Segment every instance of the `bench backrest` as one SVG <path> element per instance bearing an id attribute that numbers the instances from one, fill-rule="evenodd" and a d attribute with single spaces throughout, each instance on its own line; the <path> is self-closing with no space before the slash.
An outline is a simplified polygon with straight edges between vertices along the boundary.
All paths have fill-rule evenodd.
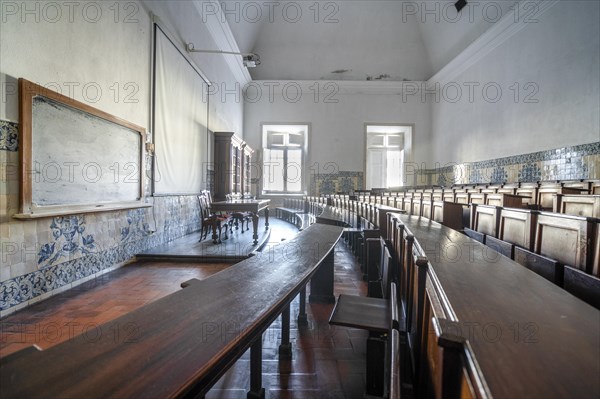
<path id="1" fill-rule="evenodd" d="M 555 284 L 562 287 L 564 268 L 560 263 L 553 259 L 551 259 L 519 247 L 515 247 L 514 252 L 514 260 L 518 263 L 524 266 Z"/>
<path id="2" fill-rule="evenodd" d="M 465 228 L 464 231 L 465 234 L 472 239 L 473 239 L 483 244 L 485 244 L 486 236 L 485 234 L 478 232 L 468 228 Z"/>
<path id="3" fill-rule="evenodd" d="M 513 259 L 514 255 L 514 248 L 515 248 L 514 244 L 501 240 L 492 236 L 486 236 L 485 245 L 495 250 L 501 254 L 509 258 L 509 259 Z"/>
<path id="4" fill-rule="evenodd" d="M 564 289 L 570 293 L 600 310 L 600 279 L 576 269 L 565 265 L 564 272 Z"/>

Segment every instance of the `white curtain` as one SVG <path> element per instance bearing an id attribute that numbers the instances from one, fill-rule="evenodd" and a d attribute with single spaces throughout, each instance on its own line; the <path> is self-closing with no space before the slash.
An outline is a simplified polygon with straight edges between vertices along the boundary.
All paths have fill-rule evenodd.
<path id="1" fill-rule="evenodd" d="M 206 157 L 208 108 L 203 95 L 207 89 L 207 84 L 161 31 L 157 28 L 156 49 L 155 113 L 154 137 L 155 149 L 155 175 L 154 193 L 159 194 L 183 194 L 198 193 L 205 187 L 205 176 L 203 176 L 203 163 L 208 161 Z"/>

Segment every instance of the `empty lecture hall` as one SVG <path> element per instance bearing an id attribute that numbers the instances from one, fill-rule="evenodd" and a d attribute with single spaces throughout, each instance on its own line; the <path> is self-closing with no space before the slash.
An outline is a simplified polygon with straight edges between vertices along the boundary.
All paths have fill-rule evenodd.
<path id="1" fill-rule="evenodd" d="M 0 0 L 0 399 L 164 399 L 505 399 L 600 398 L 600 0 L 55 0 Z"/>

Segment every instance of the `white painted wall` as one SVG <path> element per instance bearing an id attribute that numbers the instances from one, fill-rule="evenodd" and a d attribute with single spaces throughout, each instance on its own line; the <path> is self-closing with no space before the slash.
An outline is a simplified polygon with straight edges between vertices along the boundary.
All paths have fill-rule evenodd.
<path id="1" fill-rule="evenodd" d="M 238 14 L 226 14 L 233 32 L 239 37 L 255 37 L 255 45 L 250 50 L 259 54 L 262 61 L 262 66 L 249 70 L 255 80 L 284 79 L 317 80 L 321 79 L 348 80 L 366 80 L 368 76 L 389 75 L 389 80 L 426 80 L 432 75 L 431 66 L 420 35 L 417 20 L 409 15 L 403 22 L 402 13 L 403 1 L 330 1 L 326 2 L 292 1 L 275 2 L 280 4 L 271 10 L 265 5 L 269 2 L 229 2 L 229 10 L 235 10 L 234 5 L 238 6 Z M 260 5 L 261 18 L 254 22 L 252 11 L 252 5 Z M 242 39 L 244 47 L 253 44 Z M 257 35 L 254 28 L 259 23 L 260 29 Z M 332 73 L 337 70 L 346 70 L 342 73 Z"/>
<path id="2" fill-rule="evenodd" d="M 129 3 L 129 8 L 124 4 L 114 10 L 108 8 L 114 3 L 90 2 L 79 2 L 71 9 L 62 2 L 53 3 L 59 7 L 52 7 L 43 2 L 7 2 L 2 4 L 3 12 L 0 28 L 0 47 L 2 54 L 0 61 L 0 78 L 6 93 L 6 101 L 0 102 L 0 118 L 18 122 L 18 92 L 15 79 L 22 77 L 135 123 L 147 127 L 149 119 L 150 35 L 150 19 L 139 3 Z M 127 16 L 132 12 L 132 16 L 126 21 Z M 34 11 L 26 14 L 26 10 Z"/>
<path id="3" fill-rule="evenodd" d="M 505 16 L 514 16 L 513 6 L 519 1 L 509 0 L 469 0 L 466 6 L 458 13 L 454 5 L 455 1 L 437 1 L 426 0 L 401 2 L 403 19 L 415 18 L 418 22 L 417 26 L 432 66 L 432 72 L 436 73 L 493 25 Z M 526 11 L 524 18 L 528 15 Z"/>
<path id="4" fill-rule="evenodd" d="M 151 12 L 157 15 L 181 41 L 193 41 L 197 48 L 215 48 L 215 44 L 205 27 L 194 4 L 186 1 L 108 2 L 70 2 L 57 2 L 7 2 L 2 4 L 2 22 L 0 26 L 0 80 L 2 84 L 2 100 L 0 104 L 0 118 L 18 122 L 18 99 L 16 79 L 22 77 L 66 94 L 102 110 L 148 128 L 150 124 L 150 104 L 152 37 Z M 233 131 L 242 133 L 243 101 L 221 101 L 220 93 L 216 92 L 210 104 L 209 128 L 214 131 Z M 192 57 L 208 78 L 219 87 L 236 88 L 236 82 L 222 55 L 196 54 Z"/>
<path id="5" fill-rule="evenodd" d="M 540 22 L 530 24 L 450 82 L 463 88 L 463 95 L 459 102 L 453 103 L 447 99 L 455 95 L 447 85 L 449 97 L 432 104 L 432 141 L 435 145 L 431 152 L 430 164 L 440 163 L 477 161 L 599 141 L 600 137 L 600 20 L 600 3 L 596 1 L 560 1 L 536 19 Z M 484 99 L 482 88 L 491 83 L 502 89 L 502 98 L 497 102 Z M 466 81 L 481 85 L 475 89 L 474 101 L 469 103 Z M 515 101 L 515 83 L 519 84 L 519 100 Z M 537 103 L 526 103 L 525 98 L 529 93 Z M 490 88 L 489 97 L 495 97 L 494 89 Z"/>
<path id="6" fill-rule="evenodd" d="M 242 85 L 235 79 L 224 57 L 233 57 L 216 54 L 194 53 L 189 55 L 213 84 L 210 92 L 209 107 L 209 130 L 214 131 L 232 131 L 243 137 L 243 101 L 240 94 Z M 196 49 L 217 49 L 217 45 L 211 37 L 207 27 L 203 22 L 209 17 L 202 14 L 202 1 L 159 1 L 150 0 L 142 2 L 148 11 L 158 16 L 174 35 L 181 40 L 182 47 L 188 42 L 192 42 Z M 227 94 L 227 91 L 239 93 L 237 94 Z"/>
<path id="7" fill-rule="evenodd" d="M 309 140 L 308 165 L 319 165 L 320 173 L 331 173 L 332 169 L 323 169 L 328 162 L 334 162 L 338 171 L 364 171 L 365 153 L 365 123 L 385 123 L 414 124 L 413 160 L 418 163 L 425 159 L 430 148 L 430 122 L 428 105 L 421 103 L 418 96 L 408 96 L 404 102 L 403 96 L 391 94 L 343 94 L 342 91 L 332 97 L 337 103 L 324 102 L 323 85 L 319 101 L 315 101 L 314 90 L 305 90 L 298 102 L 289 101 L 296 96 L 289 95 L 287 100 L 282 94 L 283 81 L 273 92 L 278 93 L 270 99 L 265 89 L 260 99 L 254 102 L 254 94 L 248 95 L 253 101 L 245 101 L 245 138 L 253 148 L 261 149 L 260 123 L 295 122 L 311 123 L 311 134 Z M 316 169 L 307 169 L 305 173 L 316 173 Z"/>

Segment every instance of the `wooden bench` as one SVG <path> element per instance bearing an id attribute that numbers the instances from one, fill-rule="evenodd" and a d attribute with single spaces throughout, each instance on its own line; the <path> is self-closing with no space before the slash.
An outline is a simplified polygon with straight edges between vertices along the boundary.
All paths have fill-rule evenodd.
<path id="1" fill-rule="evenodd" d="M 98 334 L 91 336 L 83 334 L 43 351 L 29 350 L 16 353 L 0 362 L 0 385 L 3 398 L 83 398 L 87 397 L 148 398 L 202 397 L 236 361 L 251 347 L 251 397 L 261 397 L 262 388 L 261 373 L 262 333 L 281 315 L 289 312 L 290 303 L 310 281 L 311 292 L 318 295 L 320 286 L 312 283 L 324 274 L 333 273 L 333 249 L 342 232 L 342 228 L 335 226 L 313 225 L 282 245 L 280 251 L 255 256 L 234 265 L 202 281 L 189 282 L 187 287 L 95 328 Z M 133 336 L 115 336 L 114 331 L 123 331 L 123 326 L 135 326 L 137 333 Z M 291 256 L 283 248 L 310 248 L 298 256 Z M 282 338 L 290 324 L 282 323 Z"/>

